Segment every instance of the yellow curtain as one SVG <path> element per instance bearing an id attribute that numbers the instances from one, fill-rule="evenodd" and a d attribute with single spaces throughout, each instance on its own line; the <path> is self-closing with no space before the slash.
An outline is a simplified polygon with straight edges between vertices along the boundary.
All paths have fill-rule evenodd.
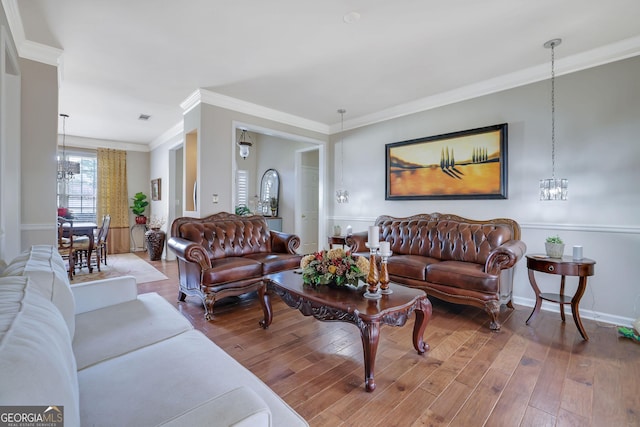
<path id="1" fill-rule="evenodd" d="M 109 214 L 111 218 L 108 240 L 108 253 L 124 253 L 130 251 L 129 216 L 126 163 L 126 151 L 102 148 L 98 148 L 97 157 L 98 166 L 97 171 L 98 175 L 97 184 L 97 219 L 99 223 L 104 214 Z"/>

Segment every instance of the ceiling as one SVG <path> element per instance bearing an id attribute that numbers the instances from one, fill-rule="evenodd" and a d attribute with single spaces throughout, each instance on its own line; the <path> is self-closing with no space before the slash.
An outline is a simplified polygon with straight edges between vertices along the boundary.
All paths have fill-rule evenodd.
<path id="1" fill-rule="evenodd" d="M 560 74 L 640 54 L 639 0 L 451 0 L 332 0 L 312 1 L 290 0 L 192 0 L 186 1 L 164 0 L 2 0 L 20 56 L 60 64 L 60 111 L 70 115 L 66 125 L 67 135 L 148 144 L 152 144 L 182 123 L 182 103 L 200 88 L 218 99 L 237 102 L 243 109 L 258 106 L 269 113 L 283 113 L 293 124 L 298 119 L 312 129 L 330 133 L 339 129 L 339 108 L 346 108 L 345 129 L 548 78 L 550 74 L 550 51 L 542 46 L 549 39 L 560 37 L 564 42 L 556 48 L 556 71 Z M 140 113 L 152 116 L 147 122 L 139 120 Z"/>

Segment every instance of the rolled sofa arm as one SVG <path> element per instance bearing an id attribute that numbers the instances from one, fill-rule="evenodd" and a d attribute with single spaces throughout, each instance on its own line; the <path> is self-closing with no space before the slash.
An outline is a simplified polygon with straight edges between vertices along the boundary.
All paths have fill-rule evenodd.
<path id="1" fill-rule="evenodd" d="M 292 234 L 285 233 L 273 230 L 270 230 L 271 240 L 271 251 L 277 253 L 282 253 L 295 254 L 297 249 L 300 245 L 301 242 L 299 236 Z"/>
<path id="2" fill-rule="evenodd" d="M 204 247 L 192 241 L 178 237 L 171 237 L 167 243 L 168 247 L 175 253 L 177 257 L 186 262 L 194 263 L 199 265 L 201 270 L 205 270 L 212 267 L 210 259 Z"/>
<path id="3" fill-rule="evenodd" d="M 510 240 L 493 250 L 488 257 L 485 264 L 485 272 L 491 274 L 498 275 L 501 270 L 513 267 L 524 255 L 526 251 L 526 244 L 520 240 Z"/>
<path id="4" fill-rule="evenodd" d="M 349 246 L 352 253 L 369 251 L 365 244 L 368 240 L 368 232 L 358 232 L 346 237 L 345 241 L 347 246 Z"/>

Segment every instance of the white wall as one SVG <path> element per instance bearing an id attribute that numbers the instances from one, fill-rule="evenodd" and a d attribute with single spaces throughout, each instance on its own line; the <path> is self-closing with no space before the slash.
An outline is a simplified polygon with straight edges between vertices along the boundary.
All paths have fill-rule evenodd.
<path id="1" fill-rule="evenodd" d="M 364 230 L 380 215 L 408 216 L 417 213 L 442 212 L 478 219 L 509 217 L 518 221 L 529 253 L 544 252 L 544 237 L 557 233 L 566 240 L 568 252 L 574 244 L 584 245 L 584 255 L 597 261 L 595 276 L 591 278 L 583 300 L 581 314 L 585 317 L 595 317 L 612 322 L 626 323 L 640 316 L 640 262 L 640 192 L 639 143 L 640 125 L 640 56 L 630 59 L 559 77 L 556 81 L 556 177 L 569 178 L 569 200 L 565 202 L 541 202 L 538 198 L 538 180 L 551 176 L 550 81 L 545 81 L 349 131 L 344 134 L 345 173 L 344 182 L 351 195 L 350 204 L 337 205 L 331 197 L 333 215 L 327 221 L 343 225 L 351 224 L 355 231 Z M 508 148 L 508 200 L 455 200 L 385 201 L 385 144 L 490 125 L 509 123 Z M 522 260 L 516 271 L 514 292 L 516 303 L 532 305 L 534 296 L 526 274 L 526 263 Z M 541 277 L 540 281 L 547 292 L 557 292 L 557 278 Z"/>

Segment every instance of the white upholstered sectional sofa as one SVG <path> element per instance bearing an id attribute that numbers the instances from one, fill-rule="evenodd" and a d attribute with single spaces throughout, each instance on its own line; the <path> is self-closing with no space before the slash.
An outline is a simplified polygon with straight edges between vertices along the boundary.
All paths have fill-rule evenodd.
<path id="1" fill-rule="evenodd" d="M 265 384 L 192 326 L 174 307 L 156 293 L 138 294 L 134 277 L 126 277 L 69 285 L 64 263 L 53 246 L 35 246 L 11 262 L 0 274 L 0 405 L 39 405 L 64 407 L 64 426 L 269 426 L 307 426 L 306 422 Z"/>

